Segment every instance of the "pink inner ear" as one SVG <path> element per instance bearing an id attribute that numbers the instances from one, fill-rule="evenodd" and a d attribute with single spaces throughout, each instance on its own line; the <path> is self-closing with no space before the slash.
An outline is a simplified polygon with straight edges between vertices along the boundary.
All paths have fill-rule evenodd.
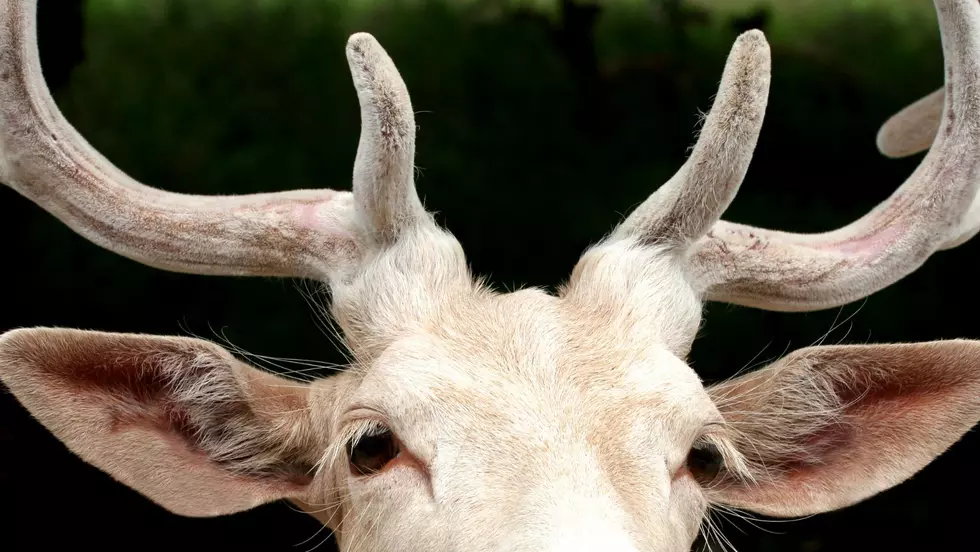
<path id="1" fill-rule="evenodd" d="M 806 474 L 807 470 L 815 469 L 829 463 L 833 463 L 839 457 L 845 455 L 850 448 L 860 439 L 860 431 L 853 427 L 846 424 L 834 424 L 822 428 L 806 437 L 802 446 L 806 453 L 795 457 L 791 457 L 777 463 L 779 468 L 789 473 L 791 478 Z"/>
<path id="2" fill-rule="evenodd" d="M 810 347 L 796 352 L 769 367 L 711 387 L 709 391 L 731 427 L 730 438 L 749 464 L 745 465 L 754 483 L 730 473 L 711 490 L 719 502 L 778 517 L 810 515 L 849 506 L 906 480 L 960 439 L 980 419 L 980 372 L 977 368 L 980 355 L 980 342 L 954 340 L 912 344 Z"/>
<path id="3" fill-rule="evenodd" d="M 868 393 L 861 398 L 849 397 L 850 402 L 859 400 L 846 410 L 840 423 L 829 425 L 805 440 L 808 459 L 791 459 L 779 466 L 786 472 L 785 484 L 792 488 L 822 480 L 853 476 L 854 471 L 877 461 L 888 461 L 879 457 L 882 451 L 892 449 L 906 439 L 912 430 L 921 430 L 932 422 L 924 412 L 942 407 L 943 395 L 935 389 L 921 384 L 904 387 L 897 385 L 889 385 Z"/>
<path id="4" fill-rule="evenodd" d="M 256 414 L 248 400 L 250 395 L 244 388 L 246 382 L 234 370 L 230 360 L 202 347 L 198 349 L 169 347 L 156 343 L 150 352 L 136 351 L 124 346 L 97 350 L 73 349 L 56 362 L 39 362 L 38 367 L 75 394 L 83 394 L 102 403 L 110 419 L 108 430 L 113 433 L 136 427 L 154 430 L 183 453 L 208 456 L 212 461 L 234 473 L 250 477 L 284 479 L 290 484 L 307 485 L 312 479 L 312 464 L 302 450 L 291 450 L 269 421 Z"/>
<path id="5" fill-rule="evenodd" d="M 839 477 L 853 477 L 855 470 L 866 470 L 890 460 L 881 456 L 883 452 L 910 447 L 917 434 L 928 441 L 930 429 L 942 424 L 945 417 L 954 417 L 957 401 L 977 384 L 968 378 L 969 373 L 958 369 L 950 360 L 919 354 L 902 355 L 899 350 L 883 349 L 878 352 L 844 347 L 837 352 L 823 351 L 827 358 L 807 362 L 810 381 L 829 383 L 822 391 L 837 395 L 840 407 L 840 416 L 829 416 L 821 420 L 824 424 L 795 434 L 792 453 L 765 458 L 765 439 L 769 429 L 757 436 L 766 468 L 781 474 L 782 485 L 797 486 L 829 481 Z M 787 385 L 789 380 L 773 380 L 773 386 Z M 805 414 L 808 406 L 804 403 L 796 415 Z M 780 405 L 785 398 L 773 397 Z"/>
<path id="6" fill-rule="evenodd" d="M 173 351 L 164 355 L 159 351 L 149 354 L 124 351 L 98 351 L 95 355 L 81 349 L 69 362 L 47 363 L 40 365 L 46 372 L 77 392 L 95 396 L 105 403 L 111 417 L 111 432 L 121 431 L 125 426 L 156 426 L 165 433 L 174 433 L 183 438 L 184 446 L 196 451 L 192 438 L 195 432 L 188 412 L 175 401 L 173 395 L 173 376 L 154 356 L 167 359 L 170 363 L 191 364 L 194 356 L 182 351 Z M 194 374 L 192 367 L 180 376 L 191 379 L 201 378 L 203 374 Z M 187 363 L 182 363 L 171 355 L 186 356 Z"/>

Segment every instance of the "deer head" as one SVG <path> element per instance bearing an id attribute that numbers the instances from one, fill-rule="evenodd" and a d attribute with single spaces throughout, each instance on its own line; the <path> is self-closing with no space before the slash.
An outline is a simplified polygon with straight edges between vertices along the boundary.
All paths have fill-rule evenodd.
<path id="1" fill-rule="evenodd" d="M 762 32 L 746 32 L 733 45 L 715 100 L 691 155 L 678 172 L 581 259 L 557 295 L 530 288 L 506 294 L 492 291 L 470 274 L 460 244 L 427 214 L 413 186 L 415 127 L 408 91 L 386 51 L 367 33 L 351 36 L 346 52 L 360 104 L 362 127 L 351 192 L 317 190 L 225 197 L 180 196 L 137 183 L 96 152 L 62 117 L 42 80 L 36 43 L 35 0 L 4 0 L 0 2 L 0 179 L 91 241 L 141 263 L 167 270 L 210 275 L 265 275 L 318 279 L 330 287 L 332 311 L 354 360 L 349 370 L 307 385 L 249 367 L 216 344 L 198 339 L 45 328 L 15 329 L 0 336 L 0 378 L 22 404 L 75 454 L 177 515 L 223 516 L 283 498 L 301 504 L 338 533 L 346 549 L 370 551 L 687 550 L 709 506 L 722 505 L 778 516 L 800 516 L 846 507 L 903 482 L 951 446 L 980 420 L 980 342 L 958 340 L 911 344 L 812 347 L 796 351 L 771 365 L 707 388 L 685 362 L 708 299 L 785 312 L 836 307 L 872 294 L 911 273 L 936 251 L 961 243 L 980 228 L 976 199 L 980 176 L 980 4 L 975 0 L 936 0 L 946 62 L 946 87 L 929 101 L 936 112 L 933 145 L 918 168 L 894 195 L 858 221 L 830 233 L 802 235 L 745 226 L 719 220 L 742 182 L 762 125 L 769 86 L 770 52 Z"/>

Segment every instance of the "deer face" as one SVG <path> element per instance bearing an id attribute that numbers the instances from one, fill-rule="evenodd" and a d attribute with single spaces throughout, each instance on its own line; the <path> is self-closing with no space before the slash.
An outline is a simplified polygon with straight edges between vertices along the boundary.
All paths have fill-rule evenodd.
<path id="1" fill-rule="evenodd" d="M 459 243 L 439 229 L 409 230 L 398 244 L 380 253 L 353 278 L 334 287 L 333 315 L 343 328 L 356 365 L 320 391 L 311 388 L 311 418 L 323 425 L 316 432 L 325 437 L 311 504 L 337 504 L 331 523 L 365 550 L 393 550 L 425 544 L 432 550 L 540 550 L 588 542 L 684 548 L 695 538 L 706 503 L 687 461 L 693 445 L 701 445 L 722 419 L 694 372 L 679 357 L 685 355 L 700 322 L 701 302 L 676 262 L 659 248 L 638 248 L 626 242 L 598 248 L 585 257 L 570 282 L 555 296 L 533 288 L 505 294 L 495 293 L 469 276 Z M 608 271 L 617 261 L 637 269 Z M 420 255 L 414 244 L 426 244 L 426 254 Z"/>
<path id="2" fill-rule="evenodd" d="M 615 550 L 685 550 L 695 538 L 706 503 L 688 460 L 690 449 L 719 416 L 693 372 L 670 353 L 653 346 L 640 357 L 600 372 L 601 385 L 587 386 L 600 368 L 580 365 L 574 358 L 540 358 L 541 365 L 504 364 L 505 356 L 480 366 L 505 372 L 505 377 L 491 377 L 455 367 L 468 359 L 425 340 L 412 341 L 393 354 L 385 368 L 365 377 L 345 413 L 342 432 L 375 431 L 351 449 L 351 457 L 340 456 L 331 473 L 346 495 L 344 533 L 366 550 L 397 550 L 426 543 L 428 550 L 569 550 L 601 548 Z M 378 472 L 363 474 L 364 464 L 379 467 L 388 460 Z"/>
<path id="3" fill-rule="evenodd" d="M 425 545 L 427 550 L 584 550 L 599 547 L 610 550 L 684 550 L 696 537 L 706 501 L 700 489 L 722 460 L 714 450 L 690 452 L 717 436 L 722 418 L 694 372 L 665 345 L 664 335 L 676 332 L 677 319 L 661 317 L 668 305 L 653 302 L 626 314 L 609 308 L 605 317 L 595 310 L 595 283 L 573 282 L 558 298 L 533 289 L 498 296 L 472 283 L 444 304 L 419 331 L 394 341 L 358 375 L 351 375 L 351 388 L 337 409 L 336 442 L 348 447 L 328 452 L 325 466 L 338 496 L 321 500 L 342 502 L 338 510 L 344 533 L 365 550 L 398 550 Z M 677 290 L 672 299 L 691 307 L 682 325 L 696 329 L 700 304 L 675 271 L 662 274 Z"/>
<path id="4" fill-rule="evenodd" d="M 191 197 L 154 190 L 129 178 L 92 149 L 61 116 L 39 77 L 33 0 L 0 4 L 0 178 L 89 239 L 135 260 L 160 268 L 201 274 L 294 276 L 319 279 L 331 290 L 330 312 L 340 327 L 353 364 L 348 371 L 313 383 L 293 381 L 252 368 L 212 342 L 197 339 L 44 328 L 15 329 L 0 336 L 0 379 L 32 414 L 76 454 L 177 515 L 227 515 L 280 499 L 295 501 L 338 533 L 345 550 L 358 551 L 681 551 L 690 547 L 709 507 L 738 508 L 775 516 L 809 515 L 848 506 L 902 482 L 945 451 L 980 420 L 980 343 L 960 340 L 898 345 L 822 346 L 799 350 L 764 368 L 705 388 L 685 360 L 701 321 L 702 301 L 714 300 L 777 310 L 813 310 L 837 306 L 871 294 L 914 271 L 930 254 L 966 241 L 980 229 L 976 197 L 980 176 L 980 4 L 974 0 L 936 0 L 947 65 L 941 116 L 934 95 L 889 121 L 878 140 L 883 152 L 908 153 L 922 146 L 921 132 L 909 137 L 901 129 L 935 123 L 933 145 L 919 168 L 892 198 L 852 225 L 825 234 L 801 235 L 755 228 L 719 220 L 742 181 L 762 124 L 769 84 L 769 48 L 760 32 L 748 32 L 735 42 L 715 101 L 690 158 L 674 176 L 581 259 L 557 294 L 528 289 L 501 295 L 470 275 L 461 247 L 423 208 L 412 183 L 415 125 L 407 90 L 387 53 L 367 34 L 353 35 L 346 50 L 361 107 L 362 131 L 350 192 L 316 190 L 229 197 Z"/>

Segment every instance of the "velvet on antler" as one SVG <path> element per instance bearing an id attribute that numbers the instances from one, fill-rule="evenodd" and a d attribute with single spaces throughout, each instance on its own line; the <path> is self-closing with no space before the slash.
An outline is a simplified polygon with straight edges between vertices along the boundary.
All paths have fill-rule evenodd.
<path id="1" fill-rule="evenodd" d="M 163 191 L 135 181 L 95 150 L 64 118 L 43 82 L 36 40 L 35 1 L 4 0 L 0 12 L 0 180 L 39 205 L 92 242 L 144 264 L 163 269 L 197 274 L 253 276 L 292 276 L 328 279 L 357 263 L 376 242 L 398 234 L 399 228 L 427 218 L 414 189 L 413 166 L 415 131 L 414 114 L 406 87 L 390 58 L 373 37 L 364 33 L 351 36 L 347 49 L 348 60 L 361 105 L 362 131 L 354 171 L 354 193 L 328 189 L 291 191 L 233 196 L 194 196 Z"/>
<path id="2" fill-rule="evenodd" d="M 917 169 L 893 195 L 858 220 L 839 229 L 817 234 L 799 234 L 753 227 L 718 219 L 739 187 L 760 130 L 767 78 L 761 60 L 725 74 L 721 91 L 692 154 L 680 171 L 621 224 L 613 238 L 630 234 L 645 240 L 678 234 L 695 244 L 686 249 L 693 284 L 710 300 L 780 311 L 809 311 L 836 307 L 865 297 L 909 275 L 937 251 L 957 246 L 980 231 L 980 202 L 976 201 L 980 178 L 980 16 L 977 2 L 937 1 L 945 61 L 946 88 L 915 103 L 886 124 L 879 135 L 879 144 L 886 153 L 910 153 L 920 148 L 925 139 L 935 137 L 932 147 Z M 940 118 L 934 113 L 939 105 L 944 109 Z"/>

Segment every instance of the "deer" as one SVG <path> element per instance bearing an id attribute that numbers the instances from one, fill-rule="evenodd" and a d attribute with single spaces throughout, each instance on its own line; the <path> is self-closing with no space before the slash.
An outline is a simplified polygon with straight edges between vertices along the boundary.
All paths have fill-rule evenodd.
<path id="1" fill-rule="evenodd" d="M 816 345 L 796 350 L 769 364 L 706 386 L 686 361 L 709 301 L 787 313 L 831 309 L 862 299 L 908 276 L 937 252 L 953 248 L 980 232 L 980 1 L 935 0 L 944 53 L 945 87 L 926 104 L 901 112 L 883 126 L 877 141 L 883 153 L 897 155 L 928 148 L 917 169 L 891 196 L 853 223 L 829 232 L 800 235 L 722 220 L 745 176 L 766 114 L 771 70 L 770 48 L 762 31 L 746 31 L 733 42 L 715 97 L 692 150 L 678 171 L 581 256 L 564 285 L 552 292 L 530 287 L 501 293 L 471 273 L 460 243 L 425 209 L 414 185 L 415 119 L 407 87 L 386 50 L 366 32 L 350 35 L 346 51 L 362 122 L 350 191 L 315 189 L 233 196 L 178 195 L 137 182 L 96 151 L 62 116 L 42 78 L 36 38 L 36 0 L 1 0 L 0 5 L 0 180 L 97 246 L 158 269 L 200 275 L 299 278 L 320 282 L 330 290 L 329 308 L 352 360 L 345 371 L 305 383 L 250 365 L 219 344 L 200 338 L 43 327 L 10 329 L 0 336 L 0 379 L 20 404 L 73 454 L 177 516 L 227 516 L 280 500 L 296 504 L 336 534 L 342 549 L 354 551 L 674 551 L 690 550 L 710 509 L 721 507 L 781 518 L 808 516 L 852 506 L 908 480 L 959 441 L 980 421 L 980 341 L 958 339 L 913 343 Z"/>

